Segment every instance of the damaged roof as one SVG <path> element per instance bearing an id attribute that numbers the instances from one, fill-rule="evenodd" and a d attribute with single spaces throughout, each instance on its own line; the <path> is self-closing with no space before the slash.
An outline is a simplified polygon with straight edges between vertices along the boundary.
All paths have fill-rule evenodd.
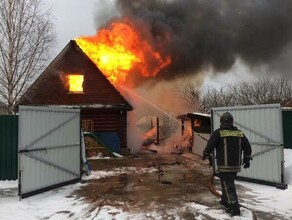
<path id="1" fill-rule="evenodd" d="M 209 120 L 210 122 L 211 118 L 211 115 L 209 114 L 197 112 L 191 112 L 193 113 L 188 113 L 177 116 L 178 119 L 184 120 L 188 120 L 192 118 L 195 119 Z"/>
<path id="2" fill-rule="evenodd" d="M 35 81 L 18 101 L 14 107 L 14 111 L 18 111 L 19 105 L 42 105 L 75 107 L 90 108 L 107 108 L 119 109 L 128 111 L 133 109 L 131 105 L 126 100 L 115 87 L 79 47 L 73 39 L 66 46 Z M 83 93 L 73 93 L 69 91 L 69 86 L 66 77 L 70 74 L 80 74 L 84 75 L 83 89 Z"/>

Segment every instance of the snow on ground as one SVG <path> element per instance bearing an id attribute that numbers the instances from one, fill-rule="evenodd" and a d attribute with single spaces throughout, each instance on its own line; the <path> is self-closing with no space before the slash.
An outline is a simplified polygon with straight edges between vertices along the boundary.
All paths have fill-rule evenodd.
<path id="1" fill-rule="evenodd" d="M 257 204 L 253 203 L 251 208 L 265 212 L 271 212 L 284 214 L 288 216 L 292 219 L 292 202 L 291 204 L 292 198 L 292 149 L 284 149 L 285 156 L 284 154 L 285 162 L 285 181 L 288 185 L 288 188 L 285 190 L 280 190 L 273 187 L 263 185 L 255 184 L 239 181 L 237 183 L 238 185 L 242 185 L 250 189 L 250 191 L 245 193 L 249 195 L 256 198 Z M 249 208 L 250 206 L 247 200 L 246 203 L 241 203 Z"/>
<path id="2" fill-rule="evenodd" d="M 197 220 L 205 219 L 206 215 L 216 219 L 229 219 L 222 209 L 215 209 L 194 203 L 187 203 L 182 207 L 177 207 L 177 209 L 168 210 L 167 213 L 152 212 L 146 213 L 129 213 L 110 206 L 104 206 L 100 209 L 93 209 L 94 211 L 88 212 L 92 207 L 82 199 L 72 196 L 72 192 L 82 186 L 82 183 L 79 183 L 66 186 L 27 198 L 20 201 L 17 195 L 17 181 L 0 181 L 0 219 L 6 220 L 47 219 L 53 220 L 74 219 L 93 219 L 97 220 L 108 219 L 113 219 L 113 214 L 115 219 L 138 219 L 169 219 L 169 213 L 177 219 L 180 219 L 176 213 L 192 210 L 197 214 Z M 238 181 L 236 183 L 243 186 L 248 189 L 246 194 L 250 196 L 253 200 L 246 199 L 241 203 L 247 207 L 251 207 L 256 210 L 266 212 L 281 213 L 282 216 L 292 219 L 292 150 L 285 148 L 285 181 L 288 185 L 288 189 L 284 190 L 277 189 L 274 187 Z M 124 173 L 132 173 L 155 172 L 155 168 L 140 168 L 130 167 L 128 168 L 118 168 L 108 172 L 100 171 L 93 171 L 91 175 L 87 179 L 93 178 L 96 179 L 117 175 Z M 237 219 L 252 220 L 252 215 L 250 211 L 243 209 L 242 216 L 231 219 Z"/>

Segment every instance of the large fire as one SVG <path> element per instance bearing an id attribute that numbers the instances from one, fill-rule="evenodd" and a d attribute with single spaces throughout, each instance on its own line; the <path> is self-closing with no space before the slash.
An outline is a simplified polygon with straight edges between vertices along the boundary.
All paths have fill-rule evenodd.
<path id="1" fill-rule="evenodd" d="M 94 36 L 82 37 L 75 39 L 78 45 L 112 83 L 117 84 L 125 83 L 131 73 L 138 73 L 145 77 L 155 77 L 159 71 L 166 66 L 171 63 L 170 57 L 164 57 L 157 51 L 145 40 L 142 37 L 135 29 L 134 25 L 129 19 L 125 19 L 121 22 L 113 22 L 109 29 L 102 29 Z"/>

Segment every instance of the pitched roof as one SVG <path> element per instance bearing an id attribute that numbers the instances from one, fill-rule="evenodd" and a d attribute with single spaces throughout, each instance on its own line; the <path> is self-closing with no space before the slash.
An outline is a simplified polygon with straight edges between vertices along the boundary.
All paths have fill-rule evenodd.
<path id="1" fill-rule="evenodd" d="M 78 46 L 75 41 L 71 40 L 66 46 L 22 96 L 15 105 L 14 110 L 18 109 L 19 105 L 55 105 L 70 106 L 74 107 L 79 106 L 85 108 L 111 108 L 127 110 L 132 110 L 132 107 L 106 77 Z M 83 89 L 83 93 L 70 93 L 66 77 L 70 73 L 78 73 L 84 75 Z"/>

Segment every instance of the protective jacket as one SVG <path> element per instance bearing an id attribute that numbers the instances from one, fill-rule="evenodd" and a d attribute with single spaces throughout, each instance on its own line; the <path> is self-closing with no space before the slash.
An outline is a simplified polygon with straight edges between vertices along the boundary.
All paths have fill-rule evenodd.
<path id="1" fill-rule="evenodd" d="M 218 170 L 220 172 L 241 172 L 242 156 L 242 152 L 244 153 L 244 157 L 250 158 L 252 152 L 250 144 L 243 132 L 236 127 L 232 125 L 227 125 L 221 124 L 220 128 L 214 131 L 211 136 L 204 151 L 205 154 L 211 154 L 216 147 L 216 155 Z"/>

